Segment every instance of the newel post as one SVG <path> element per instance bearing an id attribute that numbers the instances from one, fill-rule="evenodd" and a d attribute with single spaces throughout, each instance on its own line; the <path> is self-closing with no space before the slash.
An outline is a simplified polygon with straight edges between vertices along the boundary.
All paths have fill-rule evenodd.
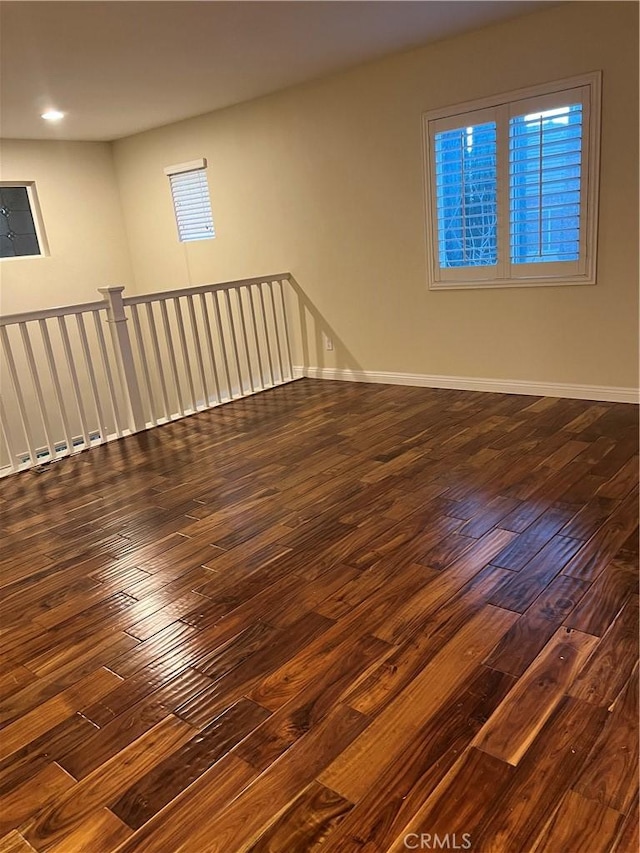
<path id="1" fill-rule="evenodd" d="M 127 324 L 122 295 L 125 286 L 110 286 L 97 288 L 104 298 L 106 305 L 109 325 L 121 383 L 126 399 L 128 414 L 128 424 L 131 432 L 143 431 L 146 427 L 142 404 L 142 400 L 134 362 L 132 346 Z"/>

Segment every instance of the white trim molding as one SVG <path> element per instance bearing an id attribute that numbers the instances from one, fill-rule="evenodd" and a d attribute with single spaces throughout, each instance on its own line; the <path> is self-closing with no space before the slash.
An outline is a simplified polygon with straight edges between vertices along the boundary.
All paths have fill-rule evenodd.
<path id="1" fill-rule="evenodd" d="M 596 285 L 601 103 L 601 70 L 423 113 L 423 171 L 427 276 L 429 289 L 441 291 L 450 289 L 582 285 Z M 533 149 L 528 148 L 526 164 L 528 176 L 536 175 L 542 187 L 543 176 L 552 166 L 543 164 L 549 157 L 556 158 L 556 152 L 543 155 L 542 124 L 536 129 L 535 122 L 546 114 L 551 122 L 569 120 L 551 116 L 552 112 L 568 111 L 571 105 L 582 110 L 574 128 L 581 127 L 580 136 L 572 136 L 579 148 L 562 156 L 579 157 L 579 174 L 570 180 L 578 180 L 578 187 L 571 190 L 579 199 L 573 202 L 579 209 L 577 225 L 579 250 L 574 260 L 552 260 L 548 257 L 515 261 L 511 250 L 513 207 L 511 200 L 513 167 L 521 161 L 512 159 L 510 136 L 512 121 L 522 119 L 528 129 L 520 140 L 538 138 Z M 495 166 L 487 167 L 488 153 L 480 155 L 481 184 L 491 186 L 495 193 L 495 261 L 465 266 L 448 266 L 441 264 L 440 255 L 443 245 L 439 238 L 439 208 L 441 191 L 452 192 L 446 183 L 438 184 L 440 178 L 436 155 L 436 140 L 441 134 L 455 131 L 459 136 L 463 155 L 465 137 L 468 151 L 472 150 L 474 127 L 495 127 L 495 140 L 488 139 L 485 144 L 494 147 Z M 565 221 L 553 218 L 562 206 L 544 202 L 541 194 L 535 211 L 538 215 L 549 214 L 549 228 L 554 232 L 551 223 L 557 221 L 559 234 L 569 229 Z M 547 186 L 558 186 L 558 179 L 554 178 Z M 462 221 L 466 223 L 463 206 Z M 468 215 L 478 218 L 477 212 Z"/>
<path id="2" fill-rule="evenodd" d="M 169 166 L 164 168 L 165 175 L 170 176 L 187 172 L 203 169 L 207 168 L 207 161 L 204 157 L 199 159 Z"/>
<path id="3" fill-rule="evenodd" d="M 306 367 L 294 366 L 294 374 L 296 378 L 303 376 L 315 379 L 336 380 L 426 387 L 434 388 L 555 397 L 636 404 L 640 403 L 640 390 L 628 387 L 602 386 L 562 383 L 538 382 L 523 380 L 494 379 L 474 377 L 446 376 L 378 371 L 353 370 L 346 368 Z"/>

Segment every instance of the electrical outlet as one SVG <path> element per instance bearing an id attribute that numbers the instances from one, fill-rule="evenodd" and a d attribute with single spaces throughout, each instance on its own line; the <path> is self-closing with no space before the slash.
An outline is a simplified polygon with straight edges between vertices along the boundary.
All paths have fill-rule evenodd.
<path id="1" fill-rule="evenodd" d="M 333 351 L 334 347 L 333 340 L 329 336 L 324 333 L 323 332 L 325 350 L 329 351 Z"/>

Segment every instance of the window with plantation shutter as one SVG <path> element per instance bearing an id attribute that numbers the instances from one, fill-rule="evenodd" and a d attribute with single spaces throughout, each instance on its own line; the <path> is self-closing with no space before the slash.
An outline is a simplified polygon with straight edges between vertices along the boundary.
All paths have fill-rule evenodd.
<path id="1" fill-rule="evenodd" d="M 600 74 L 596 73 L 475 103 L 424 115 L 429 281 L 432 288 L 595 283 L 596 261 Z"/>
<path id="2" fill-rule="evenodd" d="M 179 240 L 185 242 L 208 239 L 215 237 L 214 227 L 206 171 L 205 159 L 166 168 L 165 172 L 169 177 Z"/>

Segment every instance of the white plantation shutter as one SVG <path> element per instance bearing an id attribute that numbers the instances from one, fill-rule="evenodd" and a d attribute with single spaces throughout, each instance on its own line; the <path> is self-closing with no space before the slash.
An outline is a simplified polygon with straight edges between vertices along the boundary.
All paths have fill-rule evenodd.
<path id="1" fill-rule="evenodd" d="M 575 89 L 544 98 L 511 104 L 509 125 L 510 195 L 510 258 L 514 275 L 535 274 L 536 265 L 541 274 L 565 271 L 579 274 L 585 212 L 585 200 L 583 191 L 585 150 L 584 130 L 585 112 L 584 106 L 585 94 L 583 90 Z"/>
<path id="2" fill-rule="evenodd" d="M 497 135 L 496 110 L 487 109 L 449 117 L 429 123 L 432 175 L 433 173 L 432 213 L 436 234 L 437 252 L 434 259 L 438 270 L 438 279 L 444 283 L 467 279 L 470 269 L 475 279 L 490 279 L 495 277 L 498 258 L 497 211 Z"/>
<path id="3" fill-rule="evenodd" d="M 596 271 L 600 95 L 600 73 L 593 73 L 424 114 L 427 228 L 430 287 L 485 286 L 495 287 L 525 284 L 595 284 Z"/>
<path id="4" fill-rule="evenodd" d="M 435 133 L 436 196 L 439 242 L 439 259 L 441 268 L 479 266 L 492 266 L 497 264 L 497 240 L 496 233 L 497 213 L 496 122 L 488 122 Z"/>
<path id="5" fill-rule="evenodd" d="M 206 161 L 194 161 L 203 165 L 185 164 L 164 169 L 169 176 L 178 232 L 180 241 L 184 242 L 207 239 L 215 237 L 215 233 L 206 172 Z"/>

